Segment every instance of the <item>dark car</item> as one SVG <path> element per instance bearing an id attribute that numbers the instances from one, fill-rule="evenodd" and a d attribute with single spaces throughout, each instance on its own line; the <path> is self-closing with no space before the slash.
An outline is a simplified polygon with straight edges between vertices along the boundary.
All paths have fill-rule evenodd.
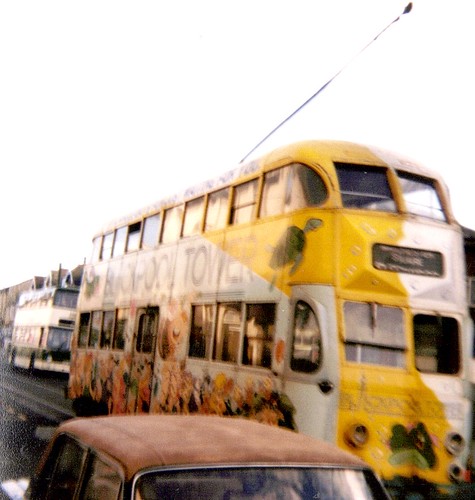
<path id="1" fill-rule="evenodd" d="M 329 444 L 295 432 L 243 419 L 208 416 L 140 415 L 73 419 L 61 425 L 49 443 L 27 492 L 27 497 L 37 499 L 165 499 L 271 499 L 278 498 L 299 499 L 388 499 L 387 495 L 380 482 L 369 467 L 359 459 Z"/>

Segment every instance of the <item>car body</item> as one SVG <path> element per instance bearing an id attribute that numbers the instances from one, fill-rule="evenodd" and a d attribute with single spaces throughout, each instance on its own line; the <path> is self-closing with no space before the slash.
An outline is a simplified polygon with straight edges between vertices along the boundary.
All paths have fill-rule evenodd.
<path id="1" fill-rule="evenodd" d="M 235 417 L 160 415 L 139 415 L 135 416 L 121 416 L 89 417 L 73 419 L 59 426 L 51 440 L 40 462 L 27 492 L 28 498 L 55 499 L 132 499 L 178 498 L 182 500 L 190 498 L 276 498 L 297 498 L 388 499 L 387 495 L 379 480 L 364 462 L 332 445 L 289 430 Z"/>

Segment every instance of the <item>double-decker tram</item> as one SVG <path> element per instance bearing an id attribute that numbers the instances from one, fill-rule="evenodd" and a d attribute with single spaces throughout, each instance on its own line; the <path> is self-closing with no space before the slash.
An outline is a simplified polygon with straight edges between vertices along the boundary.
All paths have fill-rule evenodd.
<path id="1" fill-rule="evenodd" d="M 288 427 L 327 440 L 362 457 L 380 474 L 395 495 L 413 489 L 449 491 L 464 480 L 469 452 L 472 407 L 469 375 L 472 335 L 467 309 L 462 230 L 453 218 L 445 185 L 437 175 L 399 156 L 375 148 L 343 142 L 306 141 L 278 149 L 223 176 L 110 225 L 94 237 L 93 256 L 84 273 L 72 350 L 69 393 L 79 414 L 104 413 L 195 413 L 242 416 Z"/>
<path id="2" fill-rule="evenodd" d="M 56 286 L 51 286 L 40 289 L 27 291 L 20 295 L 16 310 L 12 338 L 6 348 L 9 366 L 25 368 L 31 371 L 38 370 L 53 371 L 67 373 L 70 367 L 71 342 L 76 314 L 76 308 L 79 291 L 77 287 L 71 288 Z"/>

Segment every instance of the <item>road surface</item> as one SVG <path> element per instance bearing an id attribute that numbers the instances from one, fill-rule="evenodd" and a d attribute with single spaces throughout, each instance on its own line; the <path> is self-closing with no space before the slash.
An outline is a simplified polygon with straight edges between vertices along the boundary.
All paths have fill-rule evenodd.
<path id="1" fill-rule="evenodd" d="M 64 398 L 64 388 L 67 384 L 67 376 L 62 374 L 42 373 L 37 372 L 30 374 L 26 371 L 17 369 L 13 370 L 0 360 L 0 480 L 17 479 L 21 477 L 30 477 L 41 455 L 54 428 L 61 422 L 74 416 L 70 402 Z"/>

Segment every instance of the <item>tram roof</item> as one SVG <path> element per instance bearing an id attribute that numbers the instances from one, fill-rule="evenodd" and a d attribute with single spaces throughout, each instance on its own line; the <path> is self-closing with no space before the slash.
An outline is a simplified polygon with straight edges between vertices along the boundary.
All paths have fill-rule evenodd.
<path id="1" fill-rule="evenodd" d="M 165 208 L 185 202 L 211 191 L 217 190 L 231 184 L 237 179 L 250 175 L 261 170 L 265 166 L 287 158 L 291 162 L 306 155 L 316 160 L 320 157 L 325 157 L 337 162 L 359 163 L 374 166 L 387 167 L 429 177 L 436 179 L 445 186 L 443 178 L 434 171 L 427 168 L 403 155 L 374 146 L 336 140 L 306 140 L 279 147 L 262 156 L 231 169 L 218 176 L 188 188 L 181 192 L 166 198 L 161 199 L 154 203 L 106 223 L 95 235 L 100 235 L 122 225 L 130 224 Z"/>

